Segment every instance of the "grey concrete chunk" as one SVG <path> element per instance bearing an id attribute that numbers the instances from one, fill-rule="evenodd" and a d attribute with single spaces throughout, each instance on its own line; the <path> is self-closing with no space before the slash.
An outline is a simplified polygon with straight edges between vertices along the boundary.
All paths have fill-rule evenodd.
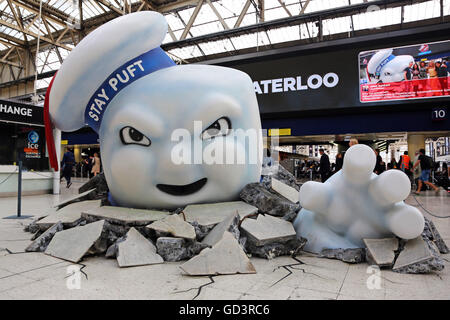
<path id="1" fill-rule="evenodd" d="M 48 229 L 33 241 L 25 250 L 25 251 L 30 252 L 44 252 L 46 249 L 48 245 L 56 233 L 63 230 L 63 225 L 60 221 Z"/>
<path id="2" fill-rule="evenodd" d="M 292 187 L 272 177 L 271 185 L 271 189 L 275 191 L 275 192 L 279 194 L 293 203 L 298 203 L 299 201 L 299 191 Z"/>
<path id="3" fill-rule="evenodd" d="M 231 233 L 225 232 L 221 241 L 211 248 L 207 248 L 200 252 L 200 254 L 194 257 L 179 267 L 188 275 L 220 275 L 242 273 L 257 273 L 253 265 L 237 241 Z"/>
<path id="4" fill-rule="evenodd" d="M 340 260 L 344 262 L 351 263 L 360 263 L 366 261 L 366 248 L 350 248 L 342 249 L 344 248 L 330 249 L 327 248 L 322 250 L 319 256 L 327 258 Z"/>
<path id="5" fill-rule="evenodd" d="M 293 203 L 285 198 L 274 192 L 270 190 L 266 189 L 264 185 L 259 183 L 252 183 L 246 185 L 240 193 L 240 198 L 244 201 L 258 208 L 259 212 L 262 213 L 271 215 L 281 217 L 285 220 L 289 221 L 293 221 L 297 215 L 298 211 L 302 208 L 299 204 Z"/>
<path id="6" fill-rule="evenodd" d="M 147 265 L 163 263 L 163 258 L 156 253 L 156 247 L 147 239 L 134 228 L 130 228 L 124 240 L 117 244 L 117 261 L 120 267 L 126 267 Z"/>
<path id="7" fill-rule="evenodd" d="M 298 191 L 300 190 L 300 184 L 297 183 L 294 175 L 281 165 L 275 165 L 263 168 L 262 179 L 261 183 L 265 186 L 266 189 L 271 189 L 271 182 L 272 178 L 276 178 L 277 180 L 282 182 L 287 185 L 292 187 Z"/>
<path id="8" fill-rule="evenodd" d="M 98 193 L 106 193 L 109 189 L 106 180 L 104 176 L 104 173 L 100 173 L 95 176 L 88 181 L 79 188 L 79 193 L 82 193 L 91 189 L 95 189 Z"/>
<path id="9" fill-rule="evenodd" d="M 398 256 L 393 268 L 393 271 L 404 273 L 429 273 L 435 271 L 439 271 L 444 268 L 444 264 L 439 255 L 439 251 L 434 243 L 426 238 L 425 239 L 420 236 L 416 238 L 407 241 L 403 249 Z"/>
<path id="10" fill-rule="evenodd" d="M 178 215 L 169 215 L 164 218 L 149 225 L 146 227 L 155 231 L 159 234 L 167 234 L 176 237 L 190 239 L 194 240 L 196 237 L 196 235 L 194 227 L 185 221 Z"/>
<path id="11" fill-rule="evenodd" d="M 49 228 L 60 221 L 62 222 L 65 228 L 69 228 L 73 227 L 79 223 L 82 218 L 81 214 L 85 211 L 91 209 L 100 207 L 101 203 L 101 200 L 91 200 L 85 201 L 72 203 L 60 209 L 44 218 L 40 220 L 36 223 L 41 230 L 45 230 Z"/>
<path id="12" fill-rule="evenodd" d="M 392 266 L 394 262 L 395 258 L 395 251 L 397 251 L 399 247 L 399 243 L 397 238 L 386 238 L 384 239 L 363 239 L 364 243 L 366 246 L 366 260 L 371 264 L 375 264 L 381 267 L 385 267 Z"/>
<path id="13" fill-rule="evenodd" d="M 74 228 L 58 232 L 55 235 L 48 246 L 45 252 L 46 254 L 76 263 L 82 259 L 102 236 L 104 229 L 105 222 L 104 220 Z"/>
<path id="14" fill-rule="evenodd" d="M 203 240 L 202 243 L 211 246 L 213 246 L 222 239 L 225 232 L 230 232 L 234 235 L 237 240 L 240 236 L 239 227 L 240 217 L 238 213 L 236 212 L 230 214 L 227 218 L 213 228 Z"/>
<path id="15" fill-rule="evenodd" d="M 246 252 L 254 256 L 267 259 L 272 259 L 276 257 L 286 255 L 295 256 L 300 253 L 301 249 L 302 249 L 308 241 L 304 238 L 296 238 L 282 243 L 278 242 L 274 242 L 260 246 L 255 245 L 244 237 L 239 240 L 245 243 L 244 244 Z"/>
<path id="16" fill-rule="evenodd" d="M 257 208 L 242 201 L 234 201 L 232 202 L 226 202 L 206 204 L 202 204 L 188 205 L 179 216 L 183 217 L 187 222 L 191 223 L 195 221 L 202 226 L 213 226 L 221 222 L 227 218 L 231 214 L 237 212 L 239 213 L 241 219 L 247 216 L 258 212 Z"/>
<path id="17" fill-rule="evenodd" d="M 163 211 L 140 209 L 127 208 L 123 207 L 107 206 L 103 206 L 101 207 L 95 208 L 83 211 L 82 217 L 89 221 L 105 220 L 112 224 L 116 224 L 130 227 L 133 226 L 145 226 L 155 221 L 160 220 L 166 217 L 171 213 Z"/>
<path id="18" fill-rule="evenodd" d="M 450 251 L 444 240 L 442 238 L 440 234 L 436 228 L 433 222 L 425 217 L 425 225 L 423 233 L 422 232 L 422 237 L 427 237 L 429 240 L 434 242 L 438 248 L 440 253 L 445 254 L 449 253 Z"/>
<path id="19" fill-rule="evenodd" d="M 257 219 L 246 218 L 241 224 L 241 228 L 245 233 L 249 241 L 258 246 L 261 246 L 269 243 L 276 242 L 282 243 L 296 238 L 296 233 L 291 222 L 272 216 L 259 214 Z"/>
<path id="20" fill-rule="evenodd" d="M 94 200 L 96 195 L 97 194 L 96 189 L 91 189 L 76 195 L 54 206 L 60 209 L 69 204 L 82 201 L 89 200 Z"/>
<path id="21" fill-rule="evenodd" d="M 204 249 L 208 247 L 208 245 L 194 241 L 188 240 L 183 238 L 165 237 L 159 237 L 156 243 L 157 253 L 162 256 L 165 261 L 171 261 L 171 262 L 189 259 L 196 255 Z"/>

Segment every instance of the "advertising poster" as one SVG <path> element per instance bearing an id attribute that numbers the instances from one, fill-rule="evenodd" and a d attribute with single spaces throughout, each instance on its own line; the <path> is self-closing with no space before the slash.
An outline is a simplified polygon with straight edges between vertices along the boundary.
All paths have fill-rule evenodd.
<path id="1" fill-rule="evenodd" d="M 437 42 L 416 44 L 416 45 L 359 52 L 360 96 L 360 102 L 370 102 L 400 100 L 433 98 L 446 96 L 450 96 L 449 66 L 450 68 L 450 40 Z"/>

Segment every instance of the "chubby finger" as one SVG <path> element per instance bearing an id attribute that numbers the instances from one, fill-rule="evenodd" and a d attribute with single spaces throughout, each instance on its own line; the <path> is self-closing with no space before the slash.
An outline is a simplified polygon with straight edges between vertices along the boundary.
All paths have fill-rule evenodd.
<path id="1" fill-rule="evenodd" d="M 374 152 L 369 146 L 361 144 L 357 144 L 349 148 L 346 152 L 344 157 L 343 166 L 343 174 L 347 181 L 355 185 L 363 185 L 368 183 L 372 175 L 375 165 L 376 161 L 376 157 Z"/>
<path id="2" fill-rule="evenodd" d="M 300 187 L 299 197 L 300 203 L 302 207 L 308 210 L 319 213 L 325 213 L 331 201 L 331 197 L 332 193 L 330 184 L 316 182 L 312 181 L 308 181 Z"/>
<path id="3" fill-rule="evenodd" d="M 395 204 L 393 208 L 386 214 L 387 224 L 388 228 L 397 236 L 401 238 L 406 240 L 413 239 L 417 237 L 422 233 L 424 228 L 425 222 L 424 218 L 421 212 L 416 208 L 406 204 L 402 202 Z"/>
<path id="4" fill-rule="evenodd" d="M 389 170 L 384 172 L 370 181 L 369 189 L 369 193 L 374 201 L 380 206 L 384 207 L 404 200 L 408 197 L 411 189 L 411 184 L 409 179 L 407 175 L 403 172 L 399 170 Z"/>

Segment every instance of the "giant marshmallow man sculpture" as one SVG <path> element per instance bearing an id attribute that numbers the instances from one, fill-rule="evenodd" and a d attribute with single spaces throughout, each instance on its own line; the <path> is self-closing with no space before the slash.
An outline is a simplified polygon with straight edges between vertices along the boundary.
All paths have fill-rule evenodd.
<path id="1" fill-rule="evenodd" d="M 235 198 L 247 183 L 259 181 L 261 170 L 261 159 L 252 164 L 206 164 L 191 157 L 193 164 L 172 162 L 172 153 L 175 146 L 185 142 L 189 151 L 195 144 L 205 148 L 212 144 L 223 144 L 225 152 L 232 149 L 237 154 L 247 154 L 249 150 L 244 139 L 226 134 L 232 129 L 254 129 L 261 135 L 261 126 L 257 101 L 252 82 L 247 74 L 233 69 L 215 66 L 195 65 L 176 66 L 166 53 L 159 47 L 167 33 L 167 24 L 163 16 L 158 13 L 148 11 L 126 15 L 108 22 L 85 37 L 69 55 L 54 78 L 50 91 L 48 105 L 50 117 L 54 126 L 64 131 L 74 131 L 88 124 L 99 134 L 104 172 L 110 191 L 110 201 L 121 206 L 140 208 L 177 208 L 190 203 L 219 202 Z M 176 129 L 187 129 L 191 134 L 190 139 L 171 139 Z M 194 121 L 202 121 L 203 128 L 197 135 Z M 258 141 L 262 147 L 262 137 Z"/>
<path id="2" fill-rule="evenodd" d="M 120 17 L 105 24 L 88 35 L 75 47 L 53 79 L 47 92 L 44 108 L 47 142 L 52 167 L 57 171 L 58 167 L 52 132 L 53 127 L 66 131 L 74 131 L 88 124 L 99 134 L 105 176 L 110 190 L 110 201 L 115 205 L 139 208 L 155 208 L 172 209 L 190 204 L 236 200 L 245 184 L 259 181 L 261 170 L 260 158 L 255 164 L 248 161 L 250 148 L 262 149 L 262 139 L 255 145 L 249 145 L 244 138 L 228 137 L 230 129 L 255 130 L 260 133 L 261 126 L 257 101 L 251 79 L 244 73 L 233 69 L 215 66 L 191 65 L 176 66 L 160 47 L 167 31 L 167 25 L 163 16 L 154 12 L 139 12 Z M 416 209 L 403 203 L 410 189 L 408 177 L 399 171 L 391 170 L 379 176 L 371 173 L 375 163 L 375 156 L 369 147 L 359 145 L 350 148 L 345 157 L 344 168 L 325 183 L 308 182 L 300 190 L 300 202 L 304 208 L 294 222 L 298 234 L 308 239 L 307 250 L 317 251 L 325 247 L 351 248 L 361 246 L 361 238 L 395 235 L 407 239 L 417 237 L 423 229 L 423 217 Z M 181 128 L 193 133 L 187 143 L 198 142 L 204 149 L 212 144 L 221 142 L 227 150 L 246 155 L 244 164 L 177 164 L 172 161 L 172 152 L 175 142 L 170 138 L 173 131 Z M 194 121 L 202 121 L 203 126 L 200 134 L 195 134 Z"/>

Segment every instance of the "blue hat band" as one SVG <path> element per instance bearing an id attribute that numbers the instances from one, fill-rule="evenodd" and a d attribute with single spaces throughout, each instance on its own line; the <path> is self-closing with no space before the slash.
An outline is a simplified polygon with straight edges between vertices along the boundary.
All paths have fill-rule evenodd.
<path id="1" fill-rule="evenodd" d="M 381 63 L 377 66 L 376 70 L 376 74 L 380 75 L 381 71 L 386 64 L 390 61 L 395 58 L 395 55 L 392 54 L 386 58 L 380 62 Z"/>
<path id="2" fill-rule="evenodd" d="M 174 66 L 175 64 L 165 52 L 159 47 L 158 47 L 130 60 L 112 72 L 91 97 L 85 109 L 85 122 L 98 133 L 100 128 L 101 122 L 104 114 L 109 104 L 120 91 L 135 81 L 151 73 L 164 68 Z"/>

